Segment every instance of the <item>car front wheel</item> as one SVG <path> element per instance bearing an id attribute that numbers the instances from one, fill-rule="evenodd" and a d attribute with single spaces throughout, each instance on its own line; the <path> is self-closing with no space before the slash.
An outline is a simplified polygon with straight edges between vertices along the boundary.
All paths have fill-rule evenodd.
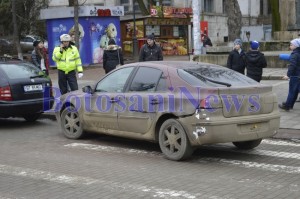
<path id="1" fill-rule="evenodd" d="M 247 150 L 252 149 L 256 147 L 261 143 L 262 139 L 259 139 L 255 140 L 248 141 L 238 142 L 233 142 L 233 143 L 236 147 L 240 149 Z"/>
<path id="2" fill-rule="evenodd" d="M 179 161 L 177 160 L 183 160 L 189 158 L 193 152 L 193 150 L 187 137 L 187 135 L 184 129 L 180 123 L 175 119 L 169 119 L 164 122 L 160 128 L 159 135 L 159 143 L 161 150 L 167 159 Z"/>
<path id="3" fill-rule="evenodd" d="M 83 132 L 82 125 L 78 111 L 74 108 L 72 107 L 68 107 L 64 109 L 61 115 L 61 127 L 64 135 L 68 138 L 73 139 L 77 139 L 82 138 L 84 134 Z"/>

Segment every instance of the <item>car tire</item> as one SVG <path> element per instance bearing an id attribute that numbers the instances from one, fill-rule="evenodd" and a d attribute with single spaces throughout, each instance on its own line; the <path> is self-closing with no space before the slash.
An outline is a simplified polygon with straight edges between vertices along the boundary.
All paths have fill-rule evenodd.
<path id="1" fill-rule="evenodd" d="M 61 126 L 64 136 L 70 139 L 79 139 L 83 137 L 84 135 L 84 133 L 82 127 L 82 123 L 80 119 L 80 116 L 77 110 L 73 107 L 67 107 L 62 111 L 61 118 Z"/>
<path id="2" fill-rule="evenodd" d="M 186 132 L 180 122 L 175 119 L 167 119 L 161 126 L 159 132 L 159 142 L 160 148 L 166 158 L 168 159 L 177 161 L 182 160 L 189 158 L 192 154 L 193 150 L 188 139 Z"/>
<path id="3" fill-rule="evenodd" d="M 27 114 L 23 115 L 23 118 L 28 122 L 35 122 L 41 115 L 41 113 L 36 113 L 32 114 Z"/>
<path id="4" fill-rule="evenodd" d="M 247 141 L 239 142 L 233 142 L 234 145 L 239 149 L 248 150 L 252 149 L 256 147 L 261 143 L 262 139 L 258 139 L 256 140 Z"/>

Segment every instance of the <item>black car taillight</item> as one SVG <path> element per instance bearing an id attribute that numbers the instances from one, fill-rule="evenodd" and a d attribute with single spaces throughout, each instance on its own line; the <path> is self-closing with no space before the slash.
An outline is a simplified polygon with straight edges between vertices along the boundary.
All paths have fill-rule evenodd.
<path id="1" fill-rule="evenodd" d="M 12 101 L 13 100 L 12 97 L 10 86 L 6 86 L 4 87 L 0 87 L 0 100 L 8 101 Z"/>

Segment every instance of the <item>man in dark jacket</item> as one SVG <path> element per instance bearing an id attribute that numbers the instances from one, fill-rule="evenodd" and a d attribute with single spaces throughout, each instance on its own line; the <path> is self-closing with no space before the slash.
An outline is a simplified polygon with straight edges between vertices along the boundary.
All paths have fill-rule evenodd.
<path id="1" fill-rule="evenodd" d="M 227 67 L 244 75 L 245 74 L 246 60 L 245 53 L 243 49 L 242 48 L 242 42 L 240 39 L 236 39 L 234 42 L 234 48 L 230 53 L 228 57 L 227 63 Z"/>
<path id="2" fill-rule="evenodd" d="M 105 71 L 106 74 L 115 69 L 117 65 L 124 65 L 124 61 L 122 52 L 121 47 L 119 47 L 116 43 L 114 39 L 110 39 L 108 43 L 108 46 L 105 48 L 103 56 L 103 67 Z"/>
<path id="3" fill-rule="evenodd" d="M 279 105 L 279 108 L 289 111 L 291 109 L 292 109 L 298 96 L 299 91 L 300 87 L 300 39 L 295 39 L 290 42 L 290 48 L 292 51 L 290 58 L 290 64 L 288 68 L 287 74 L 288 75 L 283 77 L 283 79 L 290 79 L 289 84 L 289 92 L 286 101 Z"/>
<path id="4" fill-rule="evenodd" d="M 139 56 L 139 60 L 140 62 L 145 61 L 158 61 L 163 60 L 163 57 L 161 47 L 155 44 L 155 40 L 153 35 L 149 35 L 148 37 L 147 35 L 147 44 L 144 44 L 140 50 Z"/>
<path id="5" fill-rule="evenodd" d="M 263 53 L 259 52 L 259 42 L 255 41 L 251 41 L 250 44 L 250 51 L 246 53 L 246 61 L 247 67 L 246 65 L 247 71 L 247 76 L 258 82 L 260 82 L 262 78 L 263 68 L 267 67 L 267 63 L 265 57 Z"/>

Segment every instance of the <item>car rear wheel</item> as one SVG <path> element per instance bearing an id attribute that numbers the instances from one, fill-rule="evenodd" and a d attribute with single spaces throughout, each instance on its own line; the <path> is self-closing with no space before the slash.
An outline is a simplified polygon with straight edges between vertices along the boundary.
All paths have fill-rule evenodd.
<path id="1" fill-rule="evenodd" d="M 41 113 L 35 113 L 33 114 L 29 114 L 23 115 L 23 118 L 28 122 L 33 122 L 37 120 L 41 115 Z"/>
<path id="2" fill-rule="evenodd" d="M 193 150 L 187 137 L 187 135 L 184 129 L 181 124 L 177 120 L 173 119 L 169 119 L 164 122 L 160 128 L 159 135 L 159 143 L 161 150 L 167 159 L 179 161 L 177 160 L 183 160 L 189 158 L 193 152 Z"/>
<path id="3" fill-rule="evenodd" d="M 248 141 L 238 142 L 233 142 L 233 143 L 236 147 L 240 149 L 247 150 L 252 149 L 256 147 L 261 143 L 262 139 L 259 139 L 255 140 Z"/>
<path id="4" fill-rule="evenodd" d="M 63 133 L 67 138 L 74 139 L 78 139 L 83 137 L 84 133 L 82 127 L 82 125 L 78 111 L 74 108 L 72 107 L 68 107 L 64 109 L 61 115 L 61 126 Z"/>

